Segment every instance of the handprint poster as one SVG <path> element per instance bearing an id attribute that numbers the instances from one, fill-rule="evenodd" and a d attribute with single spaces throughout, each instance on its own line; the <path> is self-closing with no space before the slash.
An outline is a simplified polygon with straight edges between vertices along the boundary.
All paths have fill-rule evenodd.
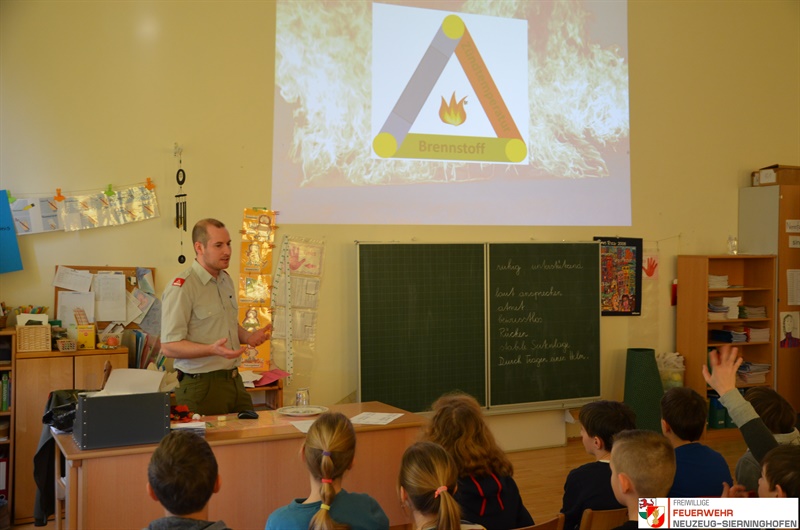
<path id="1" fill-rule="evenodd" d="M 643 244 L 642 239 L 601 237 L 595 237 L 594 241 L 601 241 L 601 308 L 603 316 L 639 316 L 641 312 L 642 274 Z"/>
<path id="2" fill-rule="evenodd" d="M 289 264 L 290 274 L 295 274 L 317 276 L 321 276 L 322 272 L 322 262 L 324 247 L 323 245 L 315 242 L 304 240 L 291 239 L 289 242 Z"/>

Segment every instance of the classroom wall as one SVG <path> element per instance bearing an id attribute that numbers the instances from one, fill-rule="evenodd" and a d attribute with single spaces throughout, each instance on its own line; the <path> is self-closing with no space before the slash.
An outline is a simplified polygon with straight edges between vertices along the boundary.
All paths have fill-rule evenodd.
<path id="1" fill-rule="evenodd" d="M 275 6 L 267 1 L 150 2 L 4 1 L 0 3 L 0 187 L 20 197 L 86 192 L 143 182 L 147 176 L 155 182 L 162 215 L 159 219 L 110 228 L 19 237 L 24 270 L 0 275 L 0 299 L 11 305 L 36 304 L 53 306 L 52 275 L 57 264 L 155 266 L 158 293 L 184 267 L 177 262 L 178 253 L 192 254 L 190 236 L 172 227 L 178 160 L 172 155 L 175 142 L 182 145 L 190 226 L 201 217 L 215 216 L 236 230 L 245 206 L 270 206 Z M 584 241 L 596 236 L 642 237 L 646 248 L 661 257 L 657 280 L 645 280 L 642 316 L 602 318 L 602 396 L 622 399 L 626 348 L 651 347 L 659 351 L 675 351 L 675 317 L 669 294 L 678 254 L 725 253 L 728 234 L 737 234 L 737 189 L 748 184 L 749 171 L 773 163 L 800 165 L 800 4 L 799 0 L 727 2 L 629 1 L 632 227 L 523 227 L 321 226 L 280 224 L 278 234 L 322 239 L 326 246 L 315 356 L 295 381 L 311 388 L 314 401 L 324 403 L 353 400 L 357 386 L 356 271 L 354 241 Z M 517 415 L 498 422 L 527 429 L 514 440 L 524 446 L 553 444 L 553 438 L 536 438 L 561 416 L 550 413 Z"/>

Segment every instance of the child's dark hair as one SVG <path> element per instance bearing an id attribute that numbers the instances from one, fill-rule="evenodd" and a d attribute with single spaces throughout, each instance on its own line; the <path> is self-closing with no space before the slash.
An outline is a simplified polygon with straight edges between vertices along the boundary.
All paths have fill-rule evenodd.
<path id="1" fill-rule="evenodd" d="M 324 412 L 310 427 L 303 447 L 306 465 L 311 475 L 317 480 L 321 482 L 320 495 L 323 504 L 312 519 L 309 525 L 309 530 L 330 530 L 350 527 L 335 522 L 330 514 L 330 508 L 336 496 L 336 491 L 332 483 L 336 479 L 340 478 L 352 465 L 355 452 L 356 440 L 355 432 L 352 424 L 348 418 L 339 412 Z"/>
<path id="2" fill-rule="evenodd" d="M 457 486 L 458 473 L 455 462 L 444 448 L 434 442 L 417 442 L 409 447 L 403 455 L 399 477 L 399 484 L 407 494 L 414 510 L 424 515 L 436 516 L 435 525 L 436 530 L 460 530 L 461 509 L 453 495 Z"/>
<path id="3" fill-rule="evenodd" d="M 790 433 L 794 430 L 797 420 L 797 416 L 791 404 L 773 389 L 766 387 L 755 387 L 748 389 L 744 396 L 746 400 L 750 402 L 767 427 L 772 433 L 779 434 Z"/>
<path id="4" fill-rule="evenodd" d="M 601 400 L 588 403 L 581 408 L 579 414 L 579 421 L 588 435 L 592 437 L 598 436 L 602 441 L 607 452 L 612 449 L 614 435 L 622 431 L 636 428 L 636 416 L 634 411 L 624 403 L 616 401 Z"/>
<path id="5" fill-rule="evenodd" d="M 661 417 L 669 426 L 676 436 L 682 440 L 691 442 L 699 440 L 703 433 L 707 422 L 708 406 L 705 399 L 689 387 L 677 387 L 666 390 L 661 400 Z"/>
<path id="6" fill-rule="evenodd" d="M 204 438 L 190 431 L 176 429 L 163 438 L 152 455 L 148 468 L 148 481 L 157 498 L 164 508 L 172 514 L 180 516 L 198 512 L 206 506 L 215 488 L 218 472 L 218 465 L 212 450 Z"/>
<path id="7" fill-rule="evenodd" d="M 775 489 L 778 484 L 782 489 L 788 498 L 796 498 L 800 496 L 800 446 L 787 444 L 776 447 L 769 451 L 765 456 L 762 462 L 765 478 L 771 491 Z"/>

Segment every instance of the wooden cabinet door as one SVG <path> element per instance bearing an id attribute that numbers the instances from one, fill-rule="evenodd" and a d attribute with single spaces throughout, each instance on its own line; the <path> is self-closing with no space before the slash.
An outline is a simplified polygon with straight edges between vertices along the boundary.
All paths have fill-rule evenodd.
<path id="1" fill-rule="evenodd" d="M 76 355 L 74 358 L 74 380 L 75 388 L 91 390 L 100 389 L 103 378 L 103 368 L 106 360 L 110 361 L 113 369 L 127 369 L 128 357 L 127 353 L 117 353 L 115 354 L 83 355 Z"/>
<path id="2" fill-rule="evenodd" d="M 33 478 L 33 459 L 38 447 L 39 440 L 43 429 L 42 418 L 50 390 L 73 389 L 73 363 L 71 356 L 62 358 L 52 357 L 33 359 L 18 359 L 16 363 L 15 382 L 15 423 L 16 427 L 15 450 L 14 522 L 33 517 L 36 487 Z"/>

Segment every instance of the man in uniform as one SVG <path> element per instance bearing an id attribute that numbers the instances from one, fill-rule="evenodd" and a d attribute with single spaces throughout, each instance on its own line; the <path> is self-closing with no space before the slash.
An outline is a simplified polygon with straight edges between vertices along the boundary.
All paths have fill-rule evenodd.
<path id="1" fill-rule="evenodd" d="M 191 267 L 183 272 L 166 288 L 162 298 L 162 350 L 166 356 L 174 358 L 174 367 L 178 370 L 180 386 L 176 391 L 176 400 L 179 405 L 187 405 L 191 412 L 207 415 L 222 414 L 253 409 L 252 399 L 245 389 L 237 368 L 242 354 L 247 346 L 256 347 L 269 339 L 271 326 L 249 331 L 239 325 L 235 290 L 232 279 L 227 272 L 231 255 L 231 238 L 223 223 L 215 219 L 202 219 L 193 228 L 192 237 L 196 258 Z"/>

